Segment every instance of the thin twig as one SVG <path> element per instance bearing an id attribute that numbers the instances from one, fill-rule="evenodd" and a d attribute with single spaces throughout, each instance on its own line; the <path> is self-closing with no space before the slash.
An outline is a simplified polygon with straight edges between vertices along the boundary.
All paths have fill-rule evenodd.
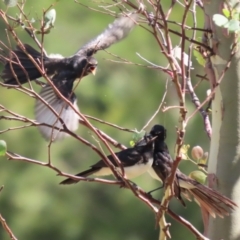
<path id="1" fill-rule="evenodd" d="M 168 81 L 167 79 L 165 86 L 165 91 L 161 101 L 157 109 L 153 115 L 149 118 L 148 122 L 144 125 L 140 131 L 140 132 L 144 130 L 144 129 L 148 127 L 148 126 L 153 120 L 159 112 L 160 111 L 165 100 L 167 93 Z"/>
<path id="2" fill-rule="evenodd" d="M 14 235 L 12 231 L 8 225 L 6 221 L 2 216 L 0 213 L 0 222 L 1 222 L 4 229 L 8 234 L 10 238 L 10 239 L 14 240 L 18 240 L 17 239 Z"/>

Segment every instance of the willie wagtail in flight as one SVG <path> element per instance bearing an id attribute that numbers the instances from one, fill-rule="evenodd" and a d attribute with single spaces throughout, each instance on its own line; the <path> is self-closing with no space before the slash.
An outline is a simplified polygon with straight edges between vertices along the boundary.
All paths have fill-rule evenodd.
<path id="1" fill-rule="evenodd" d="M 93 56 L 97 51 L 105 49 L 126 37 L 135 25 L 137 18 L 137 14 L 133 13 L 121 17 L 117 19 L 105 29 L 102 33 L 79 49 L 74 55 L 69 57 L 56 56 L 49 56 L 36 50 L 28 44 L 23 44 L 24 52 L 19 45 L 16 50 L 12 51 L 9 58 L 0 56 L 0 60 L 4 62 L 5 65 L 1 76 L 5 84 L 16 85 L 23 84 L 29 81 L 42 77 L 41 72 L 37 69 L 36 64 L 41 68 L 43 62 L 44 71 L 61 94 L 72 103 L 75 108 L 75 110 L 65 102 L 53 88 L 50 84 L 46 83 L 43 87 L 39 94 L 40 96 L 46 103 L 39 99 L 37 99 L 35 109 L 36 120 L 40 123 L 45 123 L 56 128 L 44 126 L 40 126 L 40 131 L 46 139 L 58 140 L 66 136 L 66 133 L 59 131 L 59 129 L 62 129 L 62 124 L 59 118 L 61 118 L 69 130 L 74 131 L 78 128 L 78 122 L 80 118 L 77 113 L 78 109 L 76 97 L 72 91 L 74 81 L 78 80 L 91 73 L 95 73 L 98 62 Z"/>

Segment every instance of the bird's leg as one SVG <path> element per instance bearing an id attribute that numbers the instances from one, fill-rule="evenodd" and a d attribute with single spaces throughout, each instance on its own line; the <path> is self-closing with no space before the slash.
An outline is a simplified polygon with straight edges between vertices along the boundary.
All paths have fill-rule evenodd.
<path id="1" fill-rule="evenodd" d="M 161 184 L 163 185 L 155 189 L 148 192 L 148 193 L 146 194 L 151 195 L 151 193 L 163 188 L 164 188 L 164 184 Z"/>

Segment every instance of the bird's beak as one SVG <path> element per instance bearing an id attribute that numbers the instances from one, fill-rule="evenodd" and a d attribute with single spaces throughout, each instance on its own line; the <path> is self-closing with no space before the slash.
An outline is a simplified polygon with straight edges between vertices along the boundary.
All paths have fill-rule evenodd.
<path id="1" fill-rule="evenodd" d="M 148 140 L 147 139 L 147 143 L 151 143 L 154 142 L 155 139 L 159 137 L 157 136 L 156 136 L 152 138 Z"/>
<path id="2" fill-rule="evenodd" d="M 95 76 L 96 72 L 96 68 L 92 68 L 94 69 L 91 69 L 91 73 Z"/>
<path id="3" fill-rule="evenodd" d="M 155 140 L 155 139 L 159 137 L 157 136 L 156 136 L 152 138 L 151 141 L 151 142 Z"/>

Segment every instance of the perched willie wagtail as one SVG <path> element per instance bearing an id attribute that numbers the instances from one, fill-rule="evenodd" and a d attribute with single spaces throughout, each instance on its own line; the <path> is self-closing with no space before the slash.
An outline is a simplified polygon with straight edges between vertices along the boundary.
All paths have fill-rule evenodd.
<path id="1" fill-rule="evenodd" d="M 125 174 L 128 179 L 134 178 L 146 172 L 152 166 L 153 160 L 153 156 L 154 138 L 145 136 L 144 139 L 144 143 L 140 145 L 137 145 L 131 148 L 126 149 L 119 152 L 115 153 L 118 158 L 124 169 Z M 99 176 L 105 176 L 113 174 L 111 170 L 105 163 L 102 159 L 95 164 L 89 169 L 78 174 L 74 176 L 86 177 L 90 175 Z M 59 184 L 69 184 L 76 183 L 79 181 L 69 178 Z M 115 160 L 112 155 L 109 155 L 108 158 L 113 164 L 114 166 L 118 167 Z"/>
<path id="2" fill-rule="evenodd" d="M 36 64 L 41 68 L 43 62 L 43 66 L 46 73 L 60 93 L 73 104 L 75 110 L 65 102 L 53 88 L 50 84 L 46 83 L 43 87 L 39 94 L 40 96 L 46 103 L 39 99 L 37 99 L 35 109 L 36 120 L 40 123 L 45 123 L 57 128 L 46 127 L 48 126 L 40 126 L 40 130 L 43 136 L 47 139 L 58 140 L 68 135 L 56 128 L 62 129 L 62 124 L 59 118 L 61 118 L 69 130 L 74 131 L 78 128 L 78 122 L 80 118 L 77 112 L 79 111 L 77 104 L 76 95 L 72 92 L 74 80 L 78 80 L 91 73 L 95 73 L 98 62 L 93 56 L 97 51 L 105 49 L 126 37 L 135 25 L 138 14 L 132 13 L 128 15 L 118 18 L 111 24 L 99 35 L 79 49 L 74 55 L 69 57 L 56 56 L 49 56 L 36 50 L 28 44 L 24 44 L 24 52 L 18 45 L 15 51 L 11 52 L 10 58 L 0 56 L 0 60 L 5 64 L 4 69 L 1 75 L 2 78 L 6 84 L 15 85 L 23 84 L 29 81 L 42 77 L 41 72 L 37 69 Z M 52 111 L 51 108 L 57 112 Z"/>
<path id="3" fill-rule="evenodd" d="M 176 173 L 173 187 L 175 195 L 182 203 L 184 205 L 185 205 L 181 197 L 182 194 L 187 200 L 191 201 L 191 197 L 194 197 L 197 203 L 207 211 L 211 216 L 216 217 L 216 215 L 220 217 L 224 217 L 224 215 L 229 215 L 229 210 L 237 207 L 236 203 L 235 203 L 228 198 L 224 196 L 220 193 L 206 186 L 187 176 L 178 169 L 177 169 Z M 150 175 L 154 178 L 163 182 L 165 187 L 168 179 L 168 178 L 172 171 L 173 161 L 169 153 L 168 148 L 165 142 L 166 136 L 166 130 L 163 126 L 159 125 L 155 125 L 151 130 L 149 134 L 152 138 L 156 137 L 154 141 L 154 149 L 153 158 L 154 158 L 152 166 L 148 171 Z M 140 141 L 141 145 L 145 141 L 144 139 Z"/>

